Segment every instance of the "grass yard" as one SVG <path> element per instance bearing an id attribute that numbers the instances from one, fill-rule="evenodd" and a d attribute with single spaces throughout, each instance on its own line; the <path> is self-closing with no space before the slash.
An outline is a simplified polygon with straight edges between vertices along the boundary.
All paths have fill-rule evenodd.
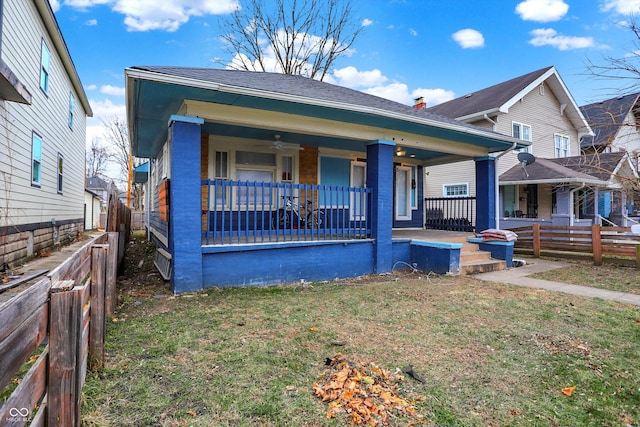
<path id="1" fill-rule="evenodd" d="M 173 298 L 145 258 L 131 257 L 133 267 L 121 281 L 116 320 L 108 322 L 107 363 L 103 371 L 89 374 L 83 390 L 83 424 L 89 426 L 344 426 L 354 419 L 352 413 L 337 410 L 328 420 L 329 404 L 314 395 L 314 384 L 328 384 L 334 374 L 324 362 L 340 353 L 355 366 L 375 366 L 352 384 L 374 384 L 375 368 L 389 373 L 390 387 L 415 411 L 415 415 L 392 412 L 388 425 L 479 426 L 637 426 L 640 422 L 640 308 L 615 303 L 479 281 L 468 277 L 428 277 L 410 273 L 364 278 L 335 283 L 207 291 Z M 426 383 L 421 383 L 400 372 L 409 365 Z M 152 251 L 138 243 L 140 255 Z"/>
<path id="2" fill-rule="evenodd" d="M 531 276 L 535 278 L 561 282 L 571 284 L 601 288 L 610 290 L 635 294 L 640 294 L 640 270 L 635 267 L 617 265 L 611 262 L 608 262 L 601 266 L 594 266 L 591 260 L 568 259 L 561 260 L 569 264 L 568 268 L 563 268 L 535 274 Z"/>

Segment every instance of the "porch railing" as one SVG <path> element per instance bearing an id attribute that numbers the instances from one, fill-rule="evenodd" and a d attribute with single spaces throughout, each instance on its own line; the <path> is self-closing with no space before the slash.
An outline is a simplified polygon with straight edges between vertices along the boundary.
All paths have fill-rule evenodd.
<path id="1" fill-rule="evenodd" d="M 473 231 L 475 227 L 476 197 L 443 197 L 441 198 L 424 198 L 425 220 L 425 228 L 430 229 L 457 231 Z"/>
<path id="2" fill-rule="evenodd" d="M 223 180 L 202 180 L 203 209 L 203 245 L 243 244 L 311 240 L 342 240 L 361 239 L 370 237 L 369 211 L 370 207 L 370 190 L 366 188 L 287 183 L 250 182 Z"/>

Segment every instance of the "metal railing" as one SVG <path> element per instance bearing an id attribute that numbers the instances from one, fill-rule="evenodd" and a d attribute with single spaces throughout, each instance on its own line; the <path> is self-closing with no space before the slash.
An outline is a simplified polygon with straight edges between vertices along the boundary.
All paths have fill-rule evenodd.
<path id="1" fill-rule="evenodd" d="M 430 229 L 457 231 L 473 231 L 475 226 L 476 197 L 443 197 L 441 198 L 424 198 L 425 220 L 425 228 Z"/>
<path id="2" fill-rule="evenodd" d="M 370 237 L 370 226 L 368 216 L 371 190 L 364 188 L 286 183 L 250 182 L 223 180 L 202 180 L 203 210 L 203 245 L 245 244 L 291 241 L 336 240 L 362 239 Z"/>

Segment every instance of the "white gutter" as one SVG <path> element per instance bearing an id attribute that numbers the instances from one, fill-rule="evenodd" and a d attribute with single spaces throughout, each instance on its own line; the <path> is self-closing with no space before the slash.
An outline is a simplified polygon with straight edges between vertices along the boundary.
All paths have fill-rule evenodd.
<path id="1" fill-rule="evenodd" d="M 185 78 L 142 70 L 128 68 L 124 70 L 126 76 L 141 80 L 146 80 L 177 85 L 194 87 L 233 94 L 290 102 L 348 111 L 363 113 L 429 126 L 440 128 L 512 144 L 513 137 L 499 134 L 488 135 L 486 130 L 472 128 L 452 123 L 437 121 L 426 118 L 400 113 L 391 112 L 383 109 L 319 99 L 255 89 Z"/>

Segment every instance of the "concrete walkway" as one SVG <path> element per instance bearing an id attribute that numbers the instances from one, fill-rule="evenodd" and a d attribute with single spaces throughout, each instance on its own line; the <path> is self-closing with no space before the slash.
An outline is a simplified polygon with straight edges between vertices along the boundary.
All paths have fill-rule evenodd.
<path id="1" fill-rule="evenodd" d="M 640 306 L 640 295 L 620 292 L 584 286 L 575 285 L 532 278 L 527 276 L 536 273 L 566 267 L 568 264 L 564 262 L 539 259 L 530 259 L 526 259 L 527 264 L 521 267 L 512 268 L 504 270 L 477 274 L 472 276 L 480 280 L 505 283 L 526 287 L 541 289 L 588 297 L 592 297 Z"/>

